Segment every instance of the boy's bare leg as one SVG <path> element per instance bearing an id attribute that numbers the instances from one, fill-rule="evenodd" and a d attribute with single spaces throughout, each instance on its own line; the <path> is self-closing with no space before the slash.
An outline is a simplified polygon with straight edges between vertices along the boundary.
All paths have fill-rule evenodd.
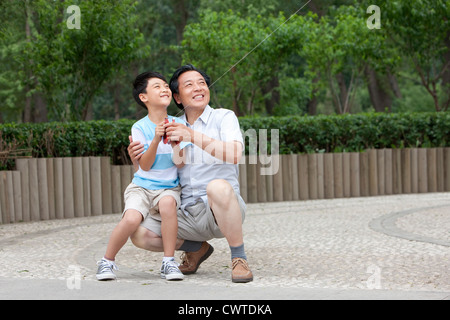
<path id="1" fill-rule="evenodd" d="M 126 243 L 129 237 L 137 230 L 139 226 L 142 221 L 142 215 L 139 211 L 132 209 L 126 211 L 123 218 L 115 228 L 112 233 L 107 247 L 106 253 L 104 257 L 109 260 L 114 261 L 117 254 L 120 250 Z"/>
<path id="2" fill-rule="evenodd" d="M 165 257 L 174 257 L 176 246 L 178 229 L 177 210 L 176 206 L 176 202 L 174 198 L 170 196 L 166 196 L 161 198 L 159 202 L 159 209 L 162 220 L 161 223 L 161 230 Z"/>

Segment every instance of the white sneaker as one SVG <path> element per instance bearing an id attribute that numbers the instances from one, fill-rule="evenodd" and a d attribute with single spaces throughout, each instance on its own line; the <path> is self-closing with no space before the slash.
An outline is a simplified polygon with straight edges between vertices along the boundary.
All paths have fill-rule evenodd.
<path id="1" fill-rule="evenodd" d="M 116 276 L 113 270 L 119 270 L 115 263 L 112 261 L 107 260 L 103 258 L 102 259 L 102 260 L 97 262 L 98 268 L 96 276 L 97 279 L 101 281 L 106 280 L 115 280 Z"/>
<path id="2" fill-rule="evenodd" d="M 174 259 L 167 262 L 163 262 L 160 271 L 161 278 L 169 281 L 174 280 L 183 280 L 184 276 L 182 272 L 181 272 L 178 267 L 179 265 Z"/>

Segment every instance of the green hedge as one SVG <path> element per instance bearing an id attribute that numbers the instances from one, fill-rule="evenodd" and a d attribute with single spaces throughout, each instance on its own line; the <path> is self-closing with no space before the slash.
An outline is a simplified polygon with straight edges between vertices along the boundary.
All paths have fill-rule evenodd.
<path id="1" fill-rule="evenodd" d="M 279 129 L 280 139 L 280 154 L 297 153 L 328 152 L 351 152 L 374 148 L 440 147 L 450 147 L 450 112 L 444 113 L 432 113 L 380 114 L 376 113 L 349 115 L 323 116 L 306 116 L 255 118 L 240 118 L 241 129 L 245 132 L 250 129 L 267 129 L 270 137 L 270 129 Z M 133 120 L 121 120 L 117 121 L 99 121 L 64 123 L 18 124 L 8 124 L 0 125 L 0 151 L 17 149 L 32 148 L 32 157 L 68 157 L 91 156 L 110 156 L 114 164 L 124 164 L 129 163 L 126 148 Z M 2 163 L 0 169 L 13 166 L 12 162 Z M 248 154 L 248 141 L 245 149 Z"/>

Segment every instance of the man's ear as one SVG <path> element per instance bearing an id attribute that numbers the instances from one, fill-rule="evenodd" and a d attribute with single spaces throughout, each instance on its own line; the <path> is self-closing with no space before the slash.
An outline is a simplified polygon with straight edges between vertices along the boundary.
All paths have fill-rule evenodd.
<path id="1" fill-rule="evenodd" d="M 180 95 L 175 93 L 174 92 L 173 97 L 176 103 L 181 104 L 181 100 L 179 96 Z"/>

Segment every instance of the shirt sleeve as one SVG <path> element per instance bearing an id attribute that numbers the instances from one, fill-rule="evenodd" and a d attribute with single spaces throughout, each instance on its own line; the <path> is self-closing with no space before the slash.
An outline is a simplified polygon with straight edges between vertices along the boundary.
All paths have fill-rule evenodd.
<path id="1" fill-rule="evenodd" d="M 224 115 L 221 122 L 220 129 L 220 134 L 221 140 L 225 142 L 236 141 L 240 142 L 244 146 L 243 138 L 238 119 L 234 113 L 234 112 L 228 110 Z"/>
<path id="2" fill-rule="evenodd" d="M 140 129 L 135 126 L 133 126 L 131 130 L 132 137 L 133 141 L 138 141 L 142 144 L 144 145 L 144 153 L 149 148 L 149 144 L 148 144 L 144 134 Z"/>

